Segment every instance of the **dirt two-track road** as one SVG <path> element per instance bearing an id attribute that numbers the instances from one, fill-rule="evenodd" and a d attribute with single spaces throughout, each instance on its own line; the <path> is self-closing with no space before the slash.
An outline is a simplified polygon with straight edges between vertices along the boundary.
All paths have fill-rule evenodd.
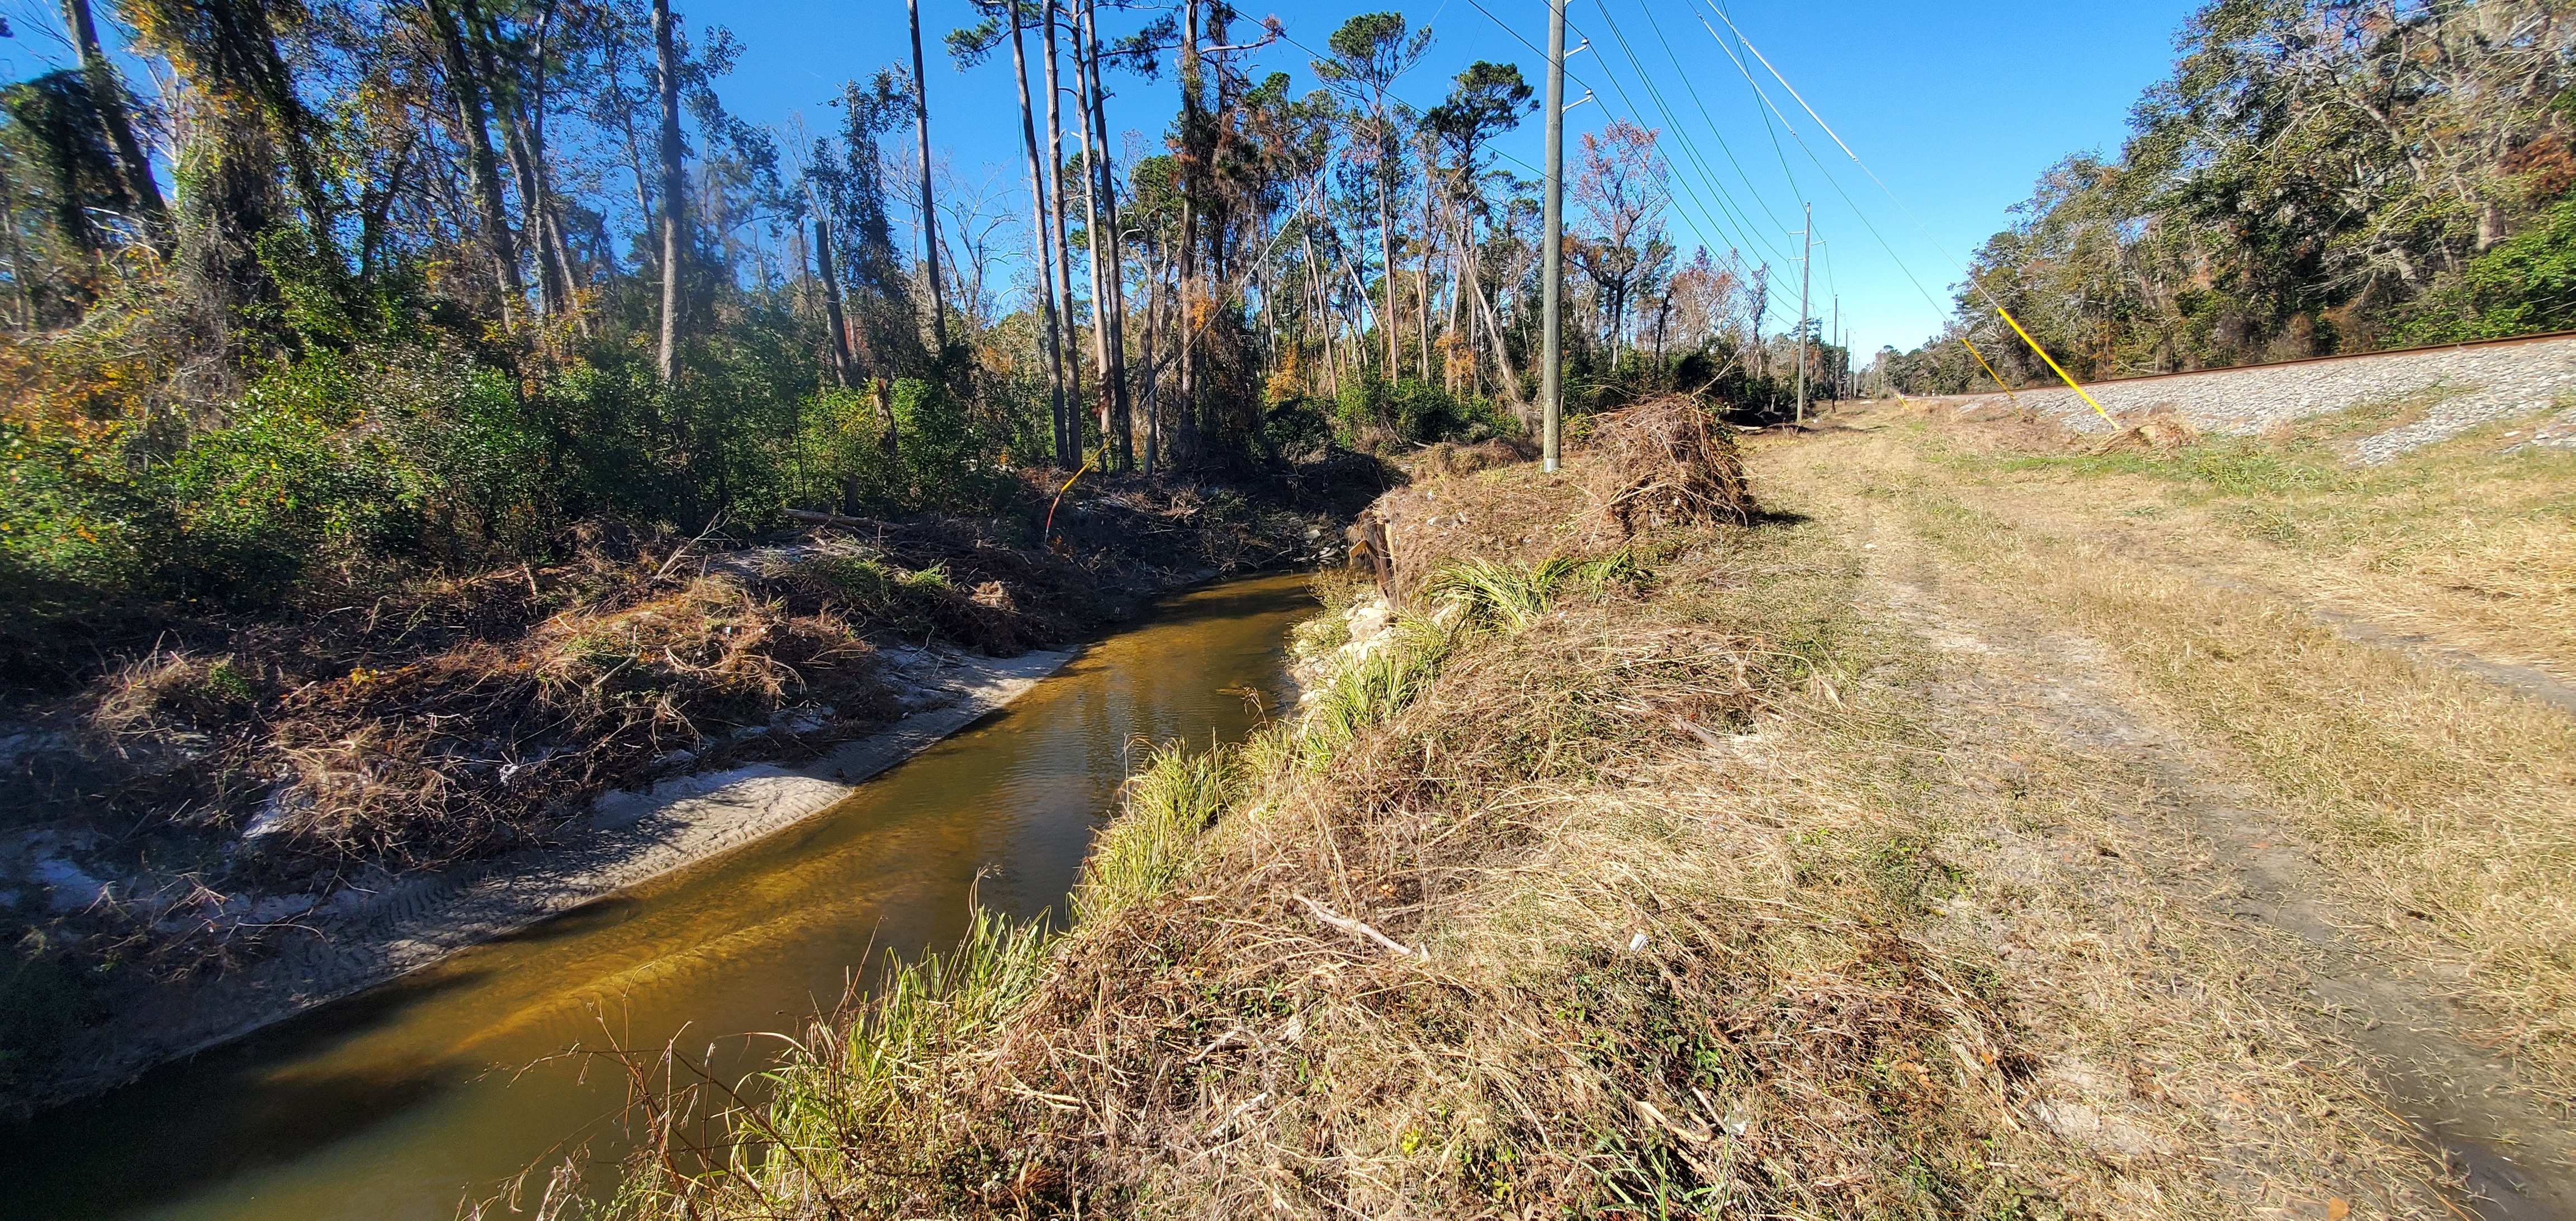
<path id="1" fill-rule="evenodd" d="M 2086 1044 L 2132 1040 L 2137 1060 L 2070 1079 L 2041 1122 L 2117 1156 L 2155 1152 L 2158 1136 L 2123 1112 L 2163 1110 L 2186 1079 L 2205 1087 L 2199 1146 L 2254 1176 L 2283 1155 L 2231 1072 L 2266 1080 L 2265 1099 L 2299 1095 L 2300 1074 L 2316 1074 L 2310 1119 L 2358 1101 L 2370 1139 L 2305 1155 L 2380 1161 L 2400 1179 L 2419 1176 L 2445 1211 L 2494 1218 L 2576 1217 L 2576 673 L 2576 453 L 2516 443 L 2534 422 L 2508 414 L 2441 443 L 2373 463 L 2366 441 L 2404 423 L 2406 402 L 2277 423 L 2251 437 L 2152 427 L 2105 443 L 2020 412 L 1917 401 L 1839 411 L 1805 434 L 1756 439 L 1752 475 L 1769 511 L 1809 518 L 1851 549 L 1863 611 L 1916 641 L 1927 656 L 1931 714 L 1964 787 L 1959 827 L 1995 891 L 1952 901 L 1961 935 L 1996 944 L 2003 963 L 2046 974 Z M 2285 1215 L 2346 1216 L 2348 1201 L 2280 1198 Z"/>

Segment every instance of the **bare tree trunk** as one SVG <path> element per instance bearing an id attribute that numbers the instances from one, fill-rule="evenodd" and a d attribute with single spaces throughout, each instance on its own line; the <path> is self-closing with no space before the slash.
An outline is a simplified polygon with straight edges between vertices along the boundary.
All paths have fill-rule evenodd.
<path id="1" fill-rule="evenodd" d="M 120 175 L 140 211 L 148 239 L 166 254 L 171 240 L 167 209 L 148 160 L 135 136 L 128 115 L 121 79 L 105 56 L 97 36 L 90 0 L 64 0 L 65 12 L 92 96 L 119 162 Z"/>
<path id="2" fill-rule="evenodd" d="M 1323 292 L 1323 283 L 1316 273 L 1316 259 L 1310 228 L 1301 228 L 1300 237 L 1303 256 L 1303 274 L 1308 298 L 1307 325 L 1316 331 L 1321 347 L 1320 362 L 1333 380 L 1338 381 L 1333 365 L 1332 331 Z M 1336 395 L 1339 389 L 1336 385 L 1331 388 Z"/>
<path id="3" fill-rule="evenodd" d="M 1140 355 L 1143 364 L 1145 381 L 1143 390 L 1147 429 L 1144 463 L 1145 473 L 1154 474 L 1160 462 L 1161 442 L 1159 398 L 1159 374 L 1156 357 L 1159 309 L 1158 290 L 1162 281 L 1161 261 L 1148 255 L 1146 297 Z"/>
<path id="4" fill-rule="evenodd" d="M 1068 457 L 1072 449 L 1066 419 L 1067 404 L 1064 381 L 1064 356 L 1055 291 L 1054 264 L 1050 245 L 1045 171 L 1035 129 L 1034 110 L 1029 89 L 1021 6 L 1014 0 L 1012 10 L 1012 51 L 1023 123 L 1024 144 L 1029 168 L 1032 212 L 1031 246 L 1039 274 L 1038 283 L 1050 389 L 1053 457 L 1059 467 L 1070 467 Z"/>
<path id="5" fill-rule="evenodd" d="M 1047 0 L 1042 11 L 1044 64 L 1052 194 L 1052 226 L 1050 236 L 1054 247 L 1057 290 L 1062 302 L 1062 322 L 1068 348 L 1080 341 L 1070 269 L 1071 255 L 1066 219 L 1069 200 L 1062 174 L 1064 162 L 1064 135 L 1061 113 L 1057 42 L 1058 0 Z M 1082 396 L 1079 360 L 1068 350 L 1064 363 L 1066 386 L 1066 422 L 1069 442 L 1063 465 L 1076 466 L 1083 442 L 1080 424 Z"/>
<path id="6" fill-rule="evenodd" d="M 524 235 L 531 244 L 538 267 L 541 312 L 551 315 L 571 312 L 577 279 L 550 182 L 544 146 L 544 55 L 555 7 L 549 1 L 541 12 L 529 87 L 524 93 L 502 73 L 496 49 L 497 27 L 481 16 L 474 0 L 465 0 L 464 15 L 476 44 L 485 79 L 492 83 L 494 112 L 500 122 L 520 193 Z M 581 330 L 588 334 L 587 319 L 581 320 Z"/>
<path id="7" fill-rule="evenodd" d="M 1116 417 L 1111 371 L 1109 314 L 1111 297 L 1105 284 L 1105 227 L 1100 186 L 1099 153 L 1094 146 L 1090 118 L 1091 101 L 1096 88 L 1088 49 L 1077 12 L 1072 15 L 1077 113 L 1077 130 L 1085 166 L 1083 181 L 1091 295 L 1094 311 L 1092 342 L 1097 400 L 1095 412 L 1101 436 L 1113 455 L 1129 449 L 1115 431 Z"/>
<path id="8" fill-rule="evenodd" d="M 913 91 L 918 141 L 922 231 L 927 273 L 931 290 L 932 330 L 935 343 L 944 354 L 947 345 L 944 292 L 940 261 L 940 249 L 932 181 L 932 167 L 926 98 L 925 65 L 918 10 L 919 0 L 908 0 L 913 64 Z"/>
<path id="9" fill-rule="evenodd" d="M 583 260 L 577 258 L 571 250 L 561 202 L 552 185 L 543 127 L 544 90 L 542 69 L 538 77 L 534 111 L 537 122 L 534 144 L 539 166 L 539 186 L 545 200 L 546 238 L 552 245 L 555 258 L 566 280 L 580 333 L 587 338 L 593 333 L 589 312 L 582 308 L 581 295 L 590 282 L 590 274 Z"/>
<path id="10" fill-rule="evenodd" d="M 1382 168 L 1378 193 L 1382 262 L 1384 273 L 1384 306 L 1380 318 L 1386 352 L 1385 375 L 1387 381 L 1392 384 L 1399 376 L 1400 365 L 1398 336 L 1395 321 L 1397 315 L 1396 290 L 1398 271 L 1393 255 L 1394 236 L 1392 202 L 1394 169 Z"/>
<path id="11" fill-rule="evenodd" d="M 1419 259 L 1419 290 L 1417 296 L 1417 333 L 1420 378 L 1427 386 L 1431 379 L 1429 328 L 1430 313 L 1431 277 L 1435 248 L 1433 222 L 1434 196 L 1432 159 L 1427 149 L 1424 156 L 1425 177 L 1422 206 L 1422 226 L 1423 246 Z"/>
<path id="12" fill-rule="evenodd" d="M 1193 197 L 1192 158 L 1184 156 L 1180 164 L 1181 236 L 1177 267 L 1175 335 L 1177 358 L 1176 438 L 1183 463 L 1196 460 L 1197 432 L 1195 389 L 1195 341 L 1193 318 L 1198 216 Z M 1203 80 L 1199 48 L 1201 0 L 1187 0 L 1184 39 L 1179 58 L 1184 138 L 1194 132 L 1202 102 Z"/>
<path id="13" fill-rule="evenodd" d="M 1178 365 L 1176 373 L 1175 433 L 1182 461 L 1194 461 L 1197 451 L 1197 427 L 1195 391 L 1196 339 L 1192 316 L 1195 290 L 1198 219 L 1196 207 L 1184 196 L 1182 203 L 1181 238 L 1173 297 L 1173 337 Z"/>
<path id="14" fill-rule="evenodd" d="M 1476 306 L 1486 326 L 1501 379 L 1507 389 L 1507 397 L 1527 420 L 1516 372 L 1512 367 L 1505 339 L 1496 313 L 1484 295 L 1472 258 L 1466 264 L 1466 289 L 1473 294 Z"/>
<path id="15" fill-rule="evenodd" d="M 890 465 L 899 455 L 898 422 L 894 412 L 890 378 L 878 376 L 871 379 L 872 390 L 882 426 L 881 448 Z"/>
<path id="16" fill-rule="evenodd" d="M 1447 302 L 1447 312 L 1443 327 L 1444 341 L 1454 347 L 1458 330 L 1463 288 L 1466 282 L 1465 263 L 1471 238 L 1467 223 L 1461 223 L 1451 254 L 1453 266 L 1453 281 Z M 1444 361 L 1444 374 L 1450 392 L 1454 394 L 1458 391 L 1457 378 L 1452 367 L 1455 361 Z M 1481 385 L 1481 362 L 1470 361 L 1475 367 Z M 1467 350 L 1472 354 L 1474 346 L 1470 343 Z"/>
<path id="17" fill-rule="evenodd" d="M 1275 364 L 1278 358 L 1278 334 L 1273 299 L 1275 288 L 1275 239 L 1273 235 L 1274 210 L 1262 207 L 1260 228 L 1261 254 L 1252 272 L 1253 282 L 1260 299 L 1260 328 L 1267 351 L 1266 359 Z"/>
<path id="18" fill-rule="evenodd" d="M 1105 117 L 1105 87 L 1096 22 L 1097 0 L 1083 0 L 1081 12 L 1082 37 L 1088 48 L 1092 80 L 1090 122 L 1099 152 L 1095 172 L 1098 178 L 1104 230 L 1101 244 L 1095 247 L 1095 258 L 1106 256 L 1104 280 L 1107 295 L 1095 304 L 1095 327 L 1106 325 L 1108 364 L 1104 376 L 1112 389 L 1114 418 L 1122 468 L 1133 469 L 1136 462 L 1125 351 L 1123 262 L 1115 177 L 1108 149 L 1108 129 Z"/>
<path id="19" fill-rule="evenodd" d="M 835 259 L 833 234 L 829 218 L 816 207 L 816 260 L 823 287 L 825 313 L 830 335 L 833 370 L 837 384 L 845 388 L 853 385 L 853 365 L 841 287 Z"/>
<path id="20" fill-rule="evenodd" d="M 0 228 L 6 235 L 9 258 L 10 280 L 19 310 L 17 324 L 23 329 L 34 329 L 36 318 L 33 296 L 28 281 L 28 269 L 19 230 L 17 202 L 13 185 L 16 166 L 0 165 Z"/>
<path id="21" fill-rule="evenodd" d="M 461 133 L 467 142 L 469 166 L 487 246 L 502 288 L 501 310 L 504 326 L 511 324 L 526 294 L 497 166 L 486 123 L 483 94 L 467 56 L 462 32 L 443 0 L 433 0 L 427 7 L 437 26 Z"/>
<path id="22" fill-rule="evenodd" d="M 564 288 L 566 308 L 574 309 L 578 330 L 586 337 L 591 333 L 588 316 L 578 310 L 577 296 L 583 281 L 570 250 L 558 200 L 552 187 L 545 137 L 546 91 L 546 55 L 556 8 L 554 0 L 546 0 L 541 9 L 533 55 L 527 112 L 529 150 L 535 165 L 535 184 L 543 257 L 550 259 Z"/>
<path id="23" fill-rule="evenodd" d="M 482 15 L 476 0 L 460 0 L 462 29 L 471 44 L 490 97 L 490 107 L 503 135 L 503 145 L 519 196 L 522 220 L 521 231 L 537 251 L 539 313 L 551 317 L 564 309 L 565 282 L 544 238 L 545 227 L 537 164 L 520 121 L 518 93 L 503 76 L 494 43 L 494 31 Z"/>
<path id="24" fill-rule="evenodd" d="M 669 0 L 652 0 L 652 26 L 657 56 L 657 90 L 660 102 L 660 139 L 662 211 L 662 283 L 657 372 L 665 386 L 673 381 L 680 338 L 687 207 L 684 156 L 679 113 L 679 68 Z"/>

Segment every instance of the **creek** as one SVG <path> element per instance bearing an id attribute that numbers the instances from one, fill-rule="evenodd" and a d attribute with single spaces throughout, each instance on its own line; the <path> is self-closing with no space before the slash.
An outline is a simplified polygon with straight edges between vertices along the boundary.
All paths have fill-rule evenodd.
<path id="1" fill-rule="evenodd" d="M 0 1216 L 21 1218 L 448 1220 L 526 1171 L 530 1211 L 552 1168 L 578 1153 L 594 1198 L 612 1189 L 628 1136 L 623 1070 L 581 1049 L 678 1046 L 729 1080 L 758 1072 L 813 1015 L 874 975 L 886 956 L 951 945 L 964 932 L 970 900 L 1023 920 L 1056 915 L 1129 767 L 1155 741 L 1239 739 L 1285 696 L 1284 634 L 1312 606 L 1303 577 L 1272 575 L 1169 598 L 1145 624 L 1099 642 L 1010 706 L 861 786 L 840 804 L 777 835 L 579 909 L 81 1103 L 42 1115 L 0 1142 Z"/>

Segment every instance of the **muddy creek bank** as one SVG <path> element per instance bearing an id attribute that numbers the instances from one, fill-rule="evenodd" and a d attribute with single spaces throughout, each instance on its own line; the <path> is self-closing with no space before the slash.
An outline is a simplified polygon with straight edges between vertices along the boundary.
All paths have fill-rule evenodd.
<path id="1" fill-rule="evenodd" d="M 510 1174 L 555 1163 L 577 1148 L 610 1160 L 623 1148 L 616 1112 L 625 1088 L 602 1064 L 560 1054 L 575 1046 L 658 1045 L 677 1034 L 726 1073 L 750 1072 L 776 1052 L 776 1042 L 741 1032 L 792 1032 L 873 953 L 946 944 L 962 931 L 971 887 L 986 905 L 1023 918 L 1057 908 L 1140 740 L 1240 736 L 1280 697 L 1285 627 L 1311 606 L 1299 576 L 1232 583 L 1170 600 L 1148 625 L 1099 643 L 1005 710 L 868 783 L 837 807 L 760 843 L 570 913 L 43 1119 L 15 1135 L 0 1156 L 0 1214 L 34 1217 L 445 1217 Z"/>

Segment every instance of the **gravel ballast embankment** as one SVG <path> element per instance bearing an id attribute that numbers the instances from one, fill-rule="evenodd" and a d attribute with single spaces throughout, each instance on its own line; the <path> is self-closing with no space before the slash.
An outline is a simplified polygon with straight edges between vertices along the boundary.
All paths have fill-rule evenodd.
<path id="1" fill-rule="evenodd" d="M 2576 335 L 2528 341 L 2389 353 L 2314 362 L 2220 370 L 2086 385 L 2086 390 L 2112 415 L 2127 424 L 2160 409 L 2180 414 L 2205 431 L 2247 435 L 2298 420 L 2367 405 L 2432 400 L 2419 416 L 2354 444 L 2354 460 L 2375 464 L 2497 420 L 2565 405 L 2576 396 Z M 2014 391 L 2022 407 L 2083 432 L 2102 434 L 2113 430 L 2073 392 L 2061 386 Z M 2576 406 L 2568 406 L 2514 441 L 2519 444 L 2576 445 Z M 2011 403 L 1999 393 L 1943 397 L 1963 410 Z"/>

